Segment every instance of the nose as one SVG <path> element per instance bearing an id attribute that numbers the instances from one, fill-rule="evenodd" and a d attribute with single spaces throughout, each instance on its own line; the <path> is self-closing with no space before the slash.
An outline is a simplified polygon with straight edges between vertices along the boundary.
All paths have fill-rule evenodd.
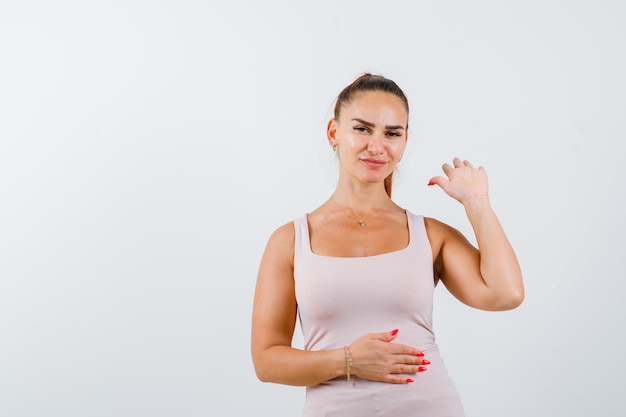
<path id="1" fill-rule="evenodd" d="M 368 143 L 367 149 L 369 153 L 375 155 L 383 153 L 384 149 L 383 140 L 384 139 L 380 134 L 376 134 L 371 136 L 370 140 Z"/>

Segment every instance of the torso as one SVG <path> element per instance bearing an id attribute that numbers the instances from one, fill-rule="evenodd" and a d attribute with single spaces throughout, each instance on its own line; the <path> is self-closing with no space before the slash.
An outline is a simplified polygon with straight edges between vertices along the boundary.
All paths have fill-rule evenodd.
<path id="1" fill-rule="evenodd" d="M 330 209 L 324 206 L 317 209 L 308 215 L 309 232 L 311 239 L 311 248 L 314 254 L 336 257 L 360 257 L 373 256 L 397 251 L 409 246 L 409 232 L 405 210 L 394 204 L 390 209 L 378 211 L 364 219 L 366 226 L 360 227 L 355 216 L 347 217 L 342 209 Z M 432 219 L 425 218 L 426 227 L 433 252 L 433 262 L 437 255 L 441 240 L 436 230 L 432 230 Z"/>
<path id="2" fill-rule="evenodd" d="M 340 210 L 329 210 L 324 216 L 314 212 L 295 220 L 291 226 L 294 236 L 294 290 L 305 350 L 312 351 L 334 349 L 345 345 L 368 332 L 399 328 L 400 332 L 395 342 L 415 346 L 424 352 L 431 362 L 428 372 L 410 375 L 416 380 L 411 384 L 390 384 L 353 377 L 352 382 L 347 385 L 343 376 L 308 387 L 302 417 L 353 415 L 366 417 L 383 416 L 447 417 L 464 415 L 458 393 L 441 360 L 435 339 L 432 322 L 433 296 L 434 289 L 430 239 L 427 235 L 425 219 L 402 209 L 394 210 L 369 218 L 365 228 L 343 218 Z"/>
<path id="3" fill-rule="evenodd" d="M 409 235 L 406 215 L 404 210 L 394 205 L 391 209 L 378 211 L 363 219 L 367 225 L 363 228 L 357 224 L 358 216 L 347 217 L 343 210 L 325 210 L 321 208 L 311 213 L 308 217 L 312 251 L 319 255 L 339 257 L 355 257 L 372 256 L 404 249 L 409 243 Z"/>

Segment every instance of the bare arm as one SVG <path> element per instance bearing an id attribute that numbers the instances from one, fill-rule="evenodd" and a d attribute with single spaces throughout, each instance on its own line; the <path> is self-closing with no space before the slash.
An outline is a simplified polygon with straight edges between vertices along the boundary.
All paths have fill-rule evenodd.
<path id="1" fill-rule="evenodd" d="M 287 224 L 276 230 L 269 239 L 259 267 L 253 307 L 251 345 L 252 357 L 258 378 L 263 381 L 294 385 L 313 385 L 333 378 L 342 374 L 345 369 L 345 356 L 343 350 L 315 352 L 306 352 L 291 347 L 296 318 L 296 308 L 295 289 L 293 277 L 293 257 L 294 235 L 293 225 Z"/>
<path id="2" fill-rule="evenodd" d="M 448 178 L 434 177 L 431 182 L 438 185 L 448 194 L 462 203 L 476 237 L 478 249 L 471 245 L 463 235 L 456 230 L 442 223 L 429 219 L 427 227 L 439 250 L 435 263 L 443 282 L 453 295 L 463 302 L 475 308 L 495 311 L 512 309 L 520 305 L 524 297 L 524 290 L 521 270 L 514 251 L 495 213 L 491 207 L 487 191 L 487 177 L 483 168 L 473 168 L 469 162 L 454 158 L 454 167 L 445 164 L 443 168 Z"/>
<path id="3" fill-rule="evenodd" d="M 270 238 L 262 258 L 257 279 L 252 318 L 251 352 L 256 374 L 261 381 L 300 386 L 311 386 L 346 374 L 346 358 L 343 346 L 331 350 L 319 351 L 305 351 L 291 347 L 297 312 L 293 271 L 294 235 L 293 224 L 289 223 L 276 230 Z M 411 381 L 397 374 L 406 374 L 426 370 L 422 365 L 423 358 L 418 350 L 412 347 L 400 344 L 390 343 L 395 337 L 395 332 L 365 334 L 350 345 L 353 360 L 351 371 L 353 375 L 368 379 L 394 383 L 406 383 Z"/>

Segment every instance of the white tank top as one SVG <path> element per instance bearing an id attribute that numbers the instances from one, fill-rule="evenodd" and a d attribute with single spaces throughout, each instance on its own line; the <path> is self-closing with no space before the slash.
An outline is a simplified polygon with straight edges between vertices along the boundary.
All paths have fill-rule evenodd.
<path id="1" fill-rule="evenodd" d="M 367 257 L 335 257 L 318 255 L 312 252 L 306 215 L 294 221 L 295 233 L 294 268 L 295 291 L 305 350 L 314 351 L 341 348 L 366 333 L 390 331 L 397 328 L 399 332 L 394 342 L 413 346 L 425 353 L 425 358 L 431 361 L 428 371 L 406 376 L 415 379 L 413 384 L 397 385 L 353 378 L 351 384 L 346 384 L 345 376 L 308 388 L 303 416 L 403 416 L 453 417 L 464 416 L 458 393 L 448 375 L 435 342 L 432 321 L 434 282 L 432 251 L 425 228 L 424 218 L 406 211 L 410 239 L 407 247 L 400 250 Z"/>

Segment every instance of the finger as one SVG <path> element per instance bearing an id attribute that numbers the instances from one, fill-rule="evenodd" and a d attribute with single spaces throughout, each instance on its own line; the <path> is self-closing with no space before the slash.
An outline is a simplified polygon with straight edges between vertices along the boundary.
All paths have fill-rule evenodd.
<path id="1" fill-rule="evenodd" d="M 416 366 L 425 365 L 430 365 L 430 361 L 424 357 L 422 353 L 418 351 L 418 354 L 413 355 L 413 354 L 406 355 L 406 354 L 400 356 L 400 355 L 394 357 L 394 362 L 395 360 L 396 365 L 412 365 Z"/>
<path id="2" fill-rule="evenodd" d="M 464 166 L 471 168 L 473 168 L 473 166 L 468 160 L 464 160 L 463 163 Z"/>
<path id="3" fill-rule="evenodd" d="M 447 187 L 448 181 L 446 178 L 439 176 L 435 176 L 437 177 L 432 177 L 429 181 L 427 185 L 430 186 L 437 185 L 442 188 L 443 188 Z"/>
<path id="4" fill-rule="evenodd" d="M 404 375 L 414 374 L 418 373 L 418 368 L 420 367 L 416 365 L 402 364 L 397 364 L 392 367 L 390 371 L 391 374 L 406 374 Z"/>
<path id="5" fill-rule="evenodd" d="M 464 164 L 462 160 L 460 158 L 456 157 L 453 160 L 453 164 L 456 168 L 464 166 Z"/>
<path id="6" fill-rule="evenodd" d="M 393 355 L 398 355 L 394 357 L 395 363 L 417 363 L 419 358 L 423 358 L 423 353 L 413 346 L 395 343 L 389 343 L 389 353 Z"/>
<path id="7" fill-rule="evenodd" d="M 406 376 L 389 374 L 389 375 L 385 376 L 383 380 L 384 382 L 396 384 L 406 384 L 413 383 L 414 379 Z"/>
<path id="8" fill-rule="evenodd" d="M 397 335 L 399 330 L 398 329 L 394 329 L 388 332 L 374 333 L 372 338 L 386 342 L 390 342 L 395 339 Z"/>
<path id="9" fill-rule="evenodd" d="M 415 374 L 427 371 L 428 369 L 427 364 L 421 365 L 399 364 L 392 366 L 390 373 L 393 374 Z"/>
<path id="10" fill-rule="evenodd" d="M 455 167 L 454 167 L 447 163 L 445 163 L 442 165 L 442 169 L 444 173 L 445 173 L 448 177 L 453 170 L 454 172 L 454 168 L 459 166 L 455 164 L 454 163 Z M 456 163 L 456 160 L 455 161 Z"/>

